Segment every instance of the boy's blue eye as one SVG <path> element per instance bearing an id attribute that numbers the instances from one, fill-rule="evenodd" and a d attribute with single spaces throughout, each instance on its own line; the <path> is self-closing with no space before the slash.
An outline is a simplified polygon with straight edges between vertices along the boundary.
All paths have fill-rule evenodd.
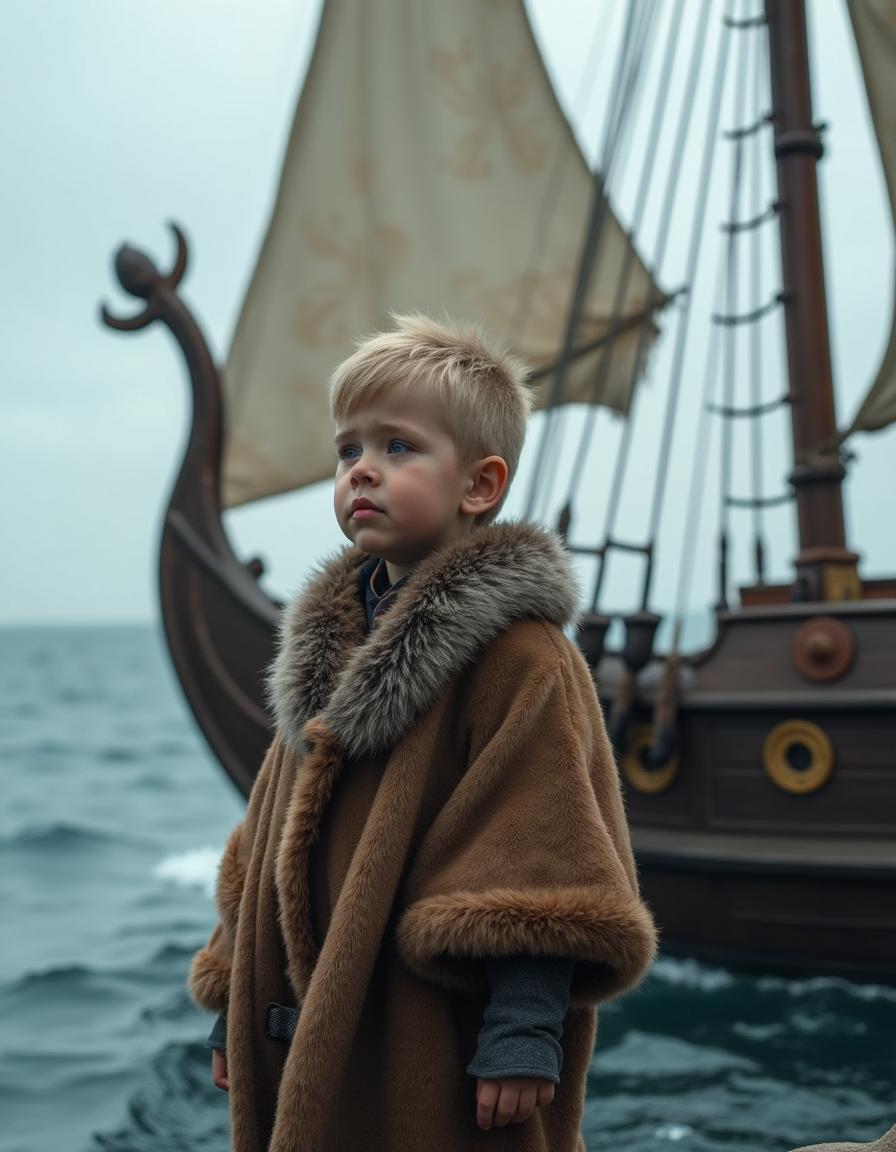
<path id="1" fill-rule="evenodd" d="M 353 446 L 345 446 L 337 450 L 337 455 L 340 460 L 349 459 L 348 453 L 358 450 Z M 411 450 L 409 445 L 400 440 L 393 439 L 388 442 L 388 448 L 391 449 L 393 445 L 400 445 L 402 449 Z"/>

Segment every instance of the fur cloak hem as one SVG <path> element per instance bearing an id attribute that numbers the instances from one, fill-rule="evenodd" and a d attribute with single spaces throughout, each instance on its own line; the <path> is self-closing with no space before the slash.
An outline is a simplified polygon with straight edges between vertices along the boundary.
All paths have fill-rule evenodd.
<path id="1" fill-rule="evenodd" d="M 584 1147 L 579 1132 L 598 1004 L 635 987 L 650 966 L 656 947 L 654 925 L 639 893 L 614 762 L 590 672 L 580 651 L 561 631 L 574 617 L 578 591 L 561 538 L 551 530 L 513 521 L 483 527 L 433 553 L 416 567 L 387 615 L 367 635 L 356 581 L 369 555 L 350 545 L 323 563 L 283 613 L 277 654 L 266 683 L 277 726 L 241 824 L 232 833 L 220 863 L 216 895 L 220 921 L 189 970 L 193 1000 L 210 1011 L 228 1011 L 228 1054 L 234 1152 L 345 1152 L 359 1146 L 390 1152 L 478 1149 L 571 1152 Z M 560 1086 L 553 1102 L 519 1125 L 482 1132 L 475 1127 L 475 1083 L 463 1071 L 476 1036 L 451 1022 L 476 1019 L 487 999 L 486 958 L 521 953 L 575 958 Z M 328 804 L 346 765 L 380 755 L 385 767 L 322 941 L 314 939 L 309 871 Z M 270 1130 L 259 1120 L 260 1069 L 267 1065 L 259 1025 L 265 998 L 284 976 L 301 1009 L 297 1031 L 282 1060 Z M 380 1075 L 381 1112 L 353 1123 L 338 1112 L 348 1084 Z M 382 1047 L 369 1067 L 358 1067 L 359 1035 L 375 1010 Z"/>

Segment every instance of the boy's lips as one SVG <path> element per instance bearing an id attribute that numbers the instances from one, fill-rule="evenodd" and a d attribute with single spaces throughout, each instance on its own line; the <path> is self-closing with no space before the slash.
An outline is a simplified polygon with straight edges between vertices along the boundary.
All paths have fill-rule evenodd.
<path id="1" fill-rule="evenodd" d="M 361 513 L 367 513 L 367 511 L 382 511 L 382 508 L 367 497 L 356 497 L 351 502 L 351 510 L 349 515 L 355 516 Z"/>
<path id="2" fill-rule="evenodd" d="M 363 518 L 369 515 L 380 514 L 383 510 L 376 505 L 368 497 L 356 497 L 352 502 L 350 508 L 350 517 L 354 517 Z"/>

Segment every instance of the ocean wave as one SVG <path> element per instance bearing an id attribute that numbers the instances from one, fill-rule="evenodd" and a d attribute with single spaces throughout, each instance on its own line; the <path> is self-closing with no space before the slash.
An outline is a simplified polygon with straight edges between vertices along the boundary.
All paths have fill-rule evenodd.
<path id="1" fill-rule="evenodd" d="M 193 954 L 204 941 L 199 938 L 184 944 L 167 941 L 156 946 L 150 953 L 124 965 L 107 966 L 73 963 L 26 971 L 11 980 L 0 982 L 0 1003 L 6 1011 L 23 1011 L 33 1004 L 44 1005 L 59 1000 L 69 1003 L 113 999 L 123 994 L 131 1001 L 135 984 L 142 987 L 168 981 L 175 972 L 185 971 Z"/>
<path id="2" fill-rule="evenodd" d="M 41 1020 L 47 1013 L 58 1012 L 62 1009 L 68 1014 L 82 1013 L 87 1005 L 100 1006 L 107 1012 L 117 1003 L 132 1003 L 137 988 L 145 982 L 147 973 L 138 969 L 101 969 L 79 964 L 69 964 L 28 972 L 0 985 L 0 1005 L 5 1020 Z"/>
<path id="3" fill-rule="evenodd" d="M 203 932 L 196 932 L 191 939 L 182 941 L 165 940 L 124 964 L 55 964 L 50 967 L 25 971 L 11 979 L 0 982 L 0 1005 L 20 1007 L 36 998 L 41 1001 L 52 1000 L 58 996 L 67 1001 L 89 999 L 94 995 L 105 995 L 112 991 L 135 985 L 154 985 L 174 972 L 186 971 L 192 956 L 205 940 Z"/>
<path id="4" fill-rule="evenodd" d="M 110 935 L 119 939 L 123 938 L 132 939 L 142 936 L 155 939 L 161 936 L 173 936 L 184 933 L 191 935 L 205 931 L 207 917 L 168 917 L 147 919 L 142 917 L 134 922 L 118 924 L 110 929 Z M 152 895 L 156 903 L 158 894 Z M 170 902 L 163 907 L 169 909 Z"/>
<path id="5" fill-rule="evenodd" d="M 166 856 L 153 868 L 153 874 L 156 878 L 169 881 L 180 887 L 203 889 L 210 897 L 214 892 L 218 866 L 221 856 L 221 850 L 209 847 L 204 847 Z"/>
<path id="6" fill-rule="evenodd" d="M 178 790 L 176 783 L 171 780 L 170 776 L 162 772 L 148 770 L 134 777 L 131 782 L 133 789 L 144 789 L 151 794 L 162 793 L 172 794 Z"/>
<path id="7" fill-rule="evenodd" d="M 819 976 L 803 978 L 789 978 L 774 976 L 760 977 L 756 982 L 756 988 L 761 992 L 781 992 L 792 997 L 810 997 L 827 992 L 839 992 L 850 997 L 864 1002 L 881 1001 L 896 1003 L 896 987 L 867 983 L 860 983 L 836 976 Z"/>
<path id="8" fill-rule="evenodd" d="M 48 739 L 33 742 L 29 737 L 27 742 L 23 742 L 22 748 L 15 751 L 28 751 L 34 756 L 67 758 L 78 754 L 81 750 L 81 746 L 72 741 Z"/>
<path id="9" fill-rule="evenodd" d="M 694 1135 L 694 1129 L 687 1124 L 667 1123 L 662 1125 L 654 1130 L 654 1136 L 658 1139 L 676 1142 Z"/>
<path id="10" fill-rule="evenodd" d="M 128 763 L 140 760 L 145 756 L 144 752 L 131 746 L 111 745 L 104 748 L 100 748 L 96 755 L 100 761 L 112 763 Z"/>
<path id="11" fill-rule="evenodd" d="M 188 945 L 174 943 L 169 941 L 159 946 L 146 963 L 149 965 L 156 965 L 180 962 L 191 959 L 197 948 L 202 946 L 205 941 L 201 939 Z"/>
<path id="12" fill-rule="evenodd" d="M 654 965 L 650 974 L 651 980 L 655 979 L 674 986 L 709 992 L 731 988 L 736 982 L 736 975 L 727 969 L 705 965 L 692 958 L 661 957 Z"/>
<path id="13" fill-rule="evenodd" d="M 829 992 L 836 992 L 864 1002 L 881 1001 L 896 1003 L 896 987 L 852 981 L 844 977 L 822 975 L 809 977 L 761 976 L 748 977 L 728 969 L 705 964 L 692 958 L 676 958 L 664 956 L 658 959 L 651 970 L 650 979 L 671 985 L 710 993 L 730 989 L 740 983 L 748 984 L 759 993 L 780 993 L 794 998 L 815 996 Z"/>
<path id="14" fill-rule="evenodd" d="M 26 826 L 7 836 L 0 838 L 0 852 L 18 849 L 68 851 L 117 844 L 132 847 L 146 842 L 144 838 L 123 835 L 106 829 L 61 821 L 52 823 Z"/>
<path id="15" fill-rule="evenodd" d="M 69 685 L 58 687 L 49 694 L 52 701 L 61 703 L 78 705 L 98 703 L 107 698 L 104 693 L 91 689 Z"/>
<path id="16" fill-rule="evenodd" d="M 69 964 L 25 973 L 2 987 L 0 994 L 11 994 L 18 990 L 38 987 L 44 989 L 50 989 L 63 985 L 68 986 L 81 984 L 92 979 L 95 974 L 89 966 L 78 964 Z"/>
<path id="17" fill-rule="evenodd" d="M 148 746 L 145 753 L 151 757 L 157 756 L 164 758 L 175 757 L 194 754 L 194 745 L 188 741 L 164 740 Z"/>
<path id="18" fill-rule="evenodd" d="M 101 1125 L 99 1132 L 95 1129 L 90 1149 L 100 1149 L 104 1152 L 156 1152 L 161 1148 L 198 1149 L 230 1147 L 228 1112 L 219 1090 L 212 1085 L 208 1067 L 208 1051 L 199 1044 L 167 1044 L 149 1059 L 149 1067 L 141 1069 L 141 1081 L 127 1100 L 127 1115 L 122 1123 Z"/>
<path id="19" fill-rule="evenodd" d="M 629 1077 L 634 1076 L 644 1081 L 683 1077 L 693 1079 L 699 1077 L 706 1083 L 713 1077 L 723 1077 L 735 1072 L 755 1073 L 760 1069 L 756 1061 L 744 1055 L 705 1043 L 694 1043 L 679 1037 L 647 1032 L 632 1028 L 616 1044 L 601 1051 L 599 1045 L 594 1061 L 595 1070 L 602 1075 Z"/>
<path id="20" fill-rule="evenodd" d="M 13 717 L 30 719 L 42 714 L 43 709 L 41 705 L 34 701 L 25 700 L 14 703 L 8 710 Z"/>

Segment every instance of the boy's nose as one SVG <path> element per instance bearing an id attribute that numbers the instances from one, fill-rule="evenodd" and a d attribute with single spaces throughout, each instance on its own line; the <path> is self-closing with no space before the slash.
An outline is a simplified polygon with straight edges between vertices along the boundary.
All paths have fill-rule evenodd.
<path id="1" fill-rule="evenodd" d="M 351 477 L 353 482 L 359 482 L 363 479 L 366 479 L 376 475 L 376 469 L 370 461 L 363 457 L 360 457 L 351 470 Z"/>

